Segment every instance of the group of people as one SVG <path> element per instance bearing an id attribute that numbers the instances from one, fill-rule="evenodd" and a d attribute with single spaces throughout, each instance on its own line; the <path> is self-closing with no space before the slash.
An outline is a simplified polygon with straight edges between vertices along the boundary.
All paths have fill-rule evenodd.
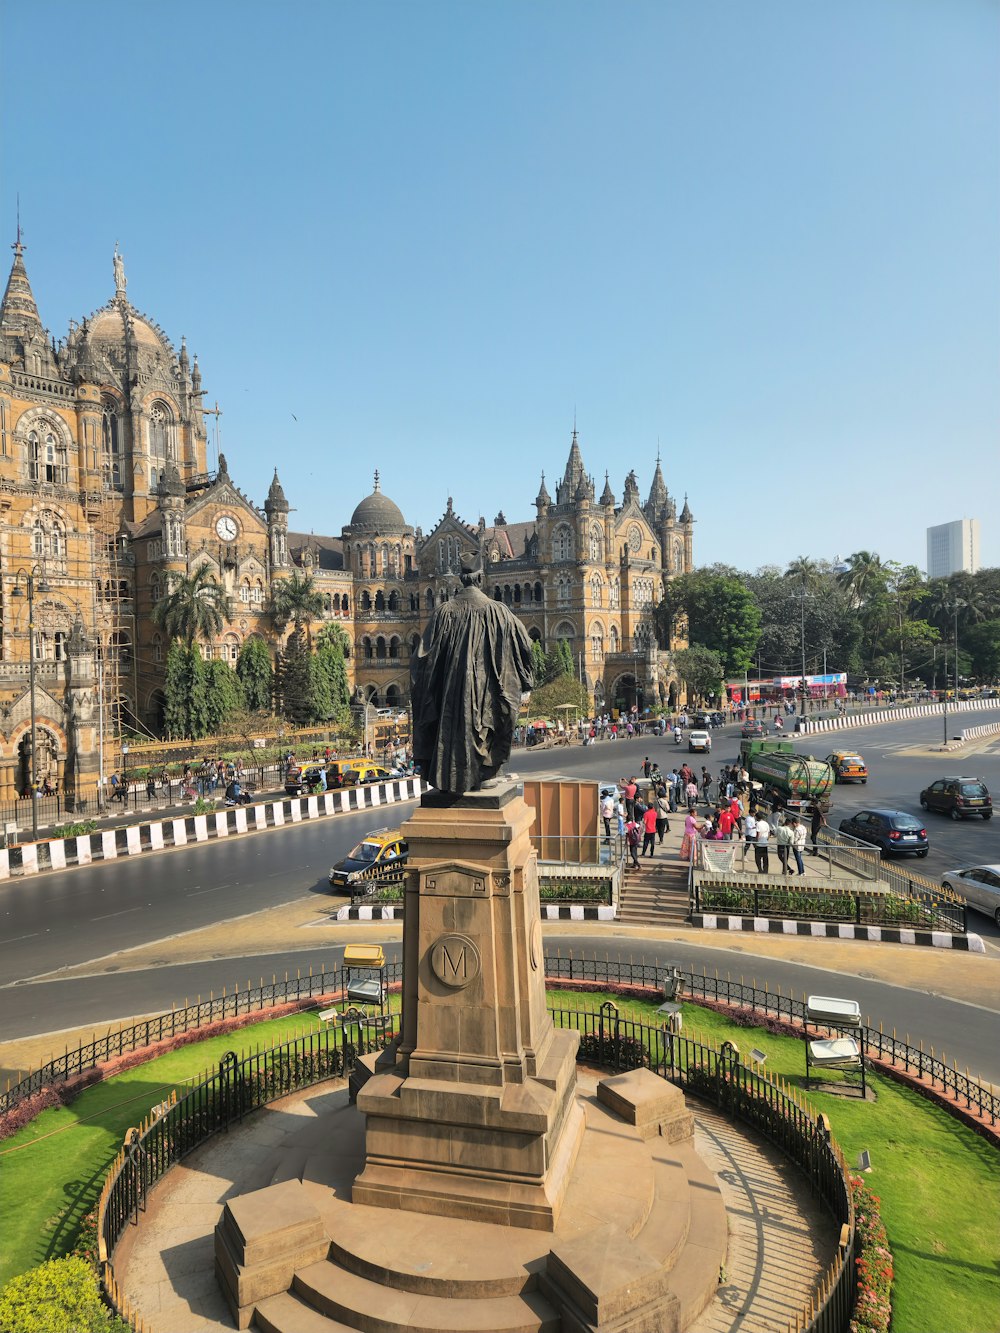
<path id="1" fill-rule="evenodd" d="M 600 814 L 605 827 L 605 843 L 612 842 L 612 825 L 616 827 L 617 835 L 623 839 L 628 856 L 626 869 L 630 866 L 638 867 L 640 855 L 654 857 L 656 845 L 662 844 L 664 836 L 669 830 L 669 803 L 663 778 L 641 790 L 635 776 L 620 779 L 617 788 L 605 787 L 601 790 Z"/>

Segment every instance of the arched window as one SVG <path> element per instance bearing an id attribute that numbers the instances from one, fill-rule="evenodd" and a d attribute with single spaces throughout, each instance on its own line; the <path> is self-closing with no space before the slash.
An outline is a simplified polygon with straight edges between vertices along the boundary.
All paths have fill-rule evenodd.
<path id="1" fill-rule="evenodd" d="M 387 602 L 387 609 L 391 612 L 398 612 L 400 609 L 400 598 L 398 592 L 393 590 L 389 595 Z"/>
<path id="2" fill-rule="evenodd" d="M 386 604 L 384 592 L 380 589 L 376 593 L 374 603 L 374 608 L 376 613 L 383 613 L 386 608 Z"/>
<path id="3" fill-rule="evenodd" d="M 674 556 L 673 568 L 675 573 L 682 573 L 684 568 L 683 545 L 679 541 L 674 544 L 673 552 Z"/>
<path id="4" fill-rule="evenodd" d="M 610 649 L 613 655 L 619 652 L 620 645 L 619 632 L 617 626 L 612 626 L 610 632 Z"/>
<path id="5" fill-rule="evenodd" d="M 604 655 L 604 632 L 603 627 L 599 621 L 592 625 L 590 633 L 591 649 L 591 657 L 593 661 L 598 662 L 603 661 Z"/>
<path id="6" fill-rule="evenodd" d="M 415 655 L 418 652 L 420 644 L 420 636 L 415 633 L 410 636 L 409 643 L 409 651 L 411 656 Z"/>
<path id="7" fill-rule="evenodd" d="M 115 631 L 111 637 L 111 649 L 113 654 L 117 654 L 120 666 L 125 667 L 130 665 L 132 657 L 132 647 L 130 635 L 123 631 Z"/>
<path id="8" fill-rule="evenodd" d="M 252 591 L 252 599 L 255 604 L 261 604 L 264 599 L 264 593 L 262 581 L 257 580 Z"/>
<path id="9" fill-rule="evenodd" d="M 66 541 L 64 528 L 58 516 L 52 510 L 43 510 L 35 520 L 32 529 L 32 551 L 35 556 L 62 559 L 66 553 Z"/>
<path id="10" fill-rule="evenodd" d="M 349 611 L 349 599 L 347 594 L 341 595 L 341 612 L 346 615 Z"/>
<path id="11" fill-rule="evenodd" d="M 620 580 L 616 577 L 611 581 L 610 588 L 610 594 L 609 603 L 612 608 L 617 608 L 620 603 Z"/>
<path id="12" fill-rule="evenodd" d="M 604 546 L 603 535 L 601 529 L 598 525 L 593 525 L 590 534 L 590 557 L 592 562 L 599 563 L 603 562 L 604 556 Z"/>
<path id="13" fill-rule="evenodd" d="M 378 660 L 384 660 L 387 655 L 386 639 L 381 635 L 376 639 L 375 650 L 375 655 Z"/>
<path id="14" fill-rule="evenodd" d="M 240 644 L 238 636 L 232 633 L 228 633 L 223 640 L 221 655 L 223 660 L 227 661 L 231 666 L 235 666 L 239 656 L 240 648 Z"/>
<path id="15" fill-rule="evenodd" d="M 45 544 L 46 540 L 44 531 L 40 519 L 36 519 L 33 525 L 32 534 L 32 548 L 34 556 L 43 556 L 45 553 Z"/>
<path id="16" fill-rule="evenodd" d="M 427 610 L 430 611 L 434 609 L 434 593 L 432 588 L 427 588 L 425 595 L 425 605 Z"/>
<path id="17" fill-rule="evenodd" d="M 366 612 L 371 610 L 372 604 L 372 600 L 369 591 L 366 589 L 362 591 L 360 598 L 360 606 L 361 610 Z"/>
<path id="18" fill-rule="evenodd" d="M 153 662 L 158 664 L 163 661 L 162 640 L 160 634 L 154 634 L 152 641 Z"/>
<path id="19" fill-rule="evenodd" d="M 149 451 L 151 459 L 159 461 L 161 472 L 163 463 L 174 458 L 173 428 L 174 420 L 171 408 L 161 400 L 157 400 L 150 406 L 148 420 L 148 429 Z"/>
<path id="20" fill-rule="evenodd" d="M 154 573 L 151 577 L 150 582 L 150 600 L 153 605 L 159 602 L 162 592 L 160 579 L 158 574 Z"/>
<path id="21" fill-rule="evenodd" d="M 385 703 L 387 707 L 394 708 L 399 708 L 401 698 L 399 688 L 395 684 L 391 684 L 386 688 L 385 695 Z"/>
<path id="22" fill-rule="evenodd" d="M 249 580 L 245 579 L 240 587 L 239 594 L 240 599 L 243 604 L 248 605 L 251 597 L 251 590 Z"/>
<path id="23" fill-rule="evenodd" d="M 541 582 L 536 582 L 534 586 L 534 600 L 537 604 L 541 604 L 543 600 L 543 590 Z"/>
<path id="24" fill-rule="evenodd" d="M 102 400 L 102 440 L 101 467 L 102 475 L 107 485 L 112 489 L 118 490 L 122 489 L 121 446 L 121 430 L 117 402 L 109 395 L 103 395 Z"/>
<path id="25" fill-rule="evenodd" d="M 400 655 L 400 649 L 401 641 L 399 637 L 394 635 L 390 639 L 388 647 L 388 655 L 390 659 L 398 659 Z"/>
<path id="26" fill-rule="evenodd" d="M 595 608 L 600 608 L 603 604 L 603 580 L 599 574 L 595 573 L 592 577 L 590 582 L 591 594 L 591 605 Z"/>
<path id="27" fill-rule="evenodd" d="M 55 428 L 43 422 L 39 427 L 33 428 L 27 436 L 29 480 L 53 484 L 67 484 L 68 474 L 65 447 Z"/>
<path id="28" fill-rule="evenodd" d="M 565 523 L 557 528 L 553 536 L 553 560 L 558 561 L 565 561 L 573 559 L 573 542 L 571 529 Z"/>
<path id="29" fill-rule="evenodd" d="M 571 601 L 571 581 L 567 576 L 561 576 L 557 582 L 557 604 L 564 605 L 569 605 Z"/>
<path id="30" fill-rule="evenodd" d="M 373 656 L 373 650 L 371 638 L 369 636 L 365 636 L 362 641 L 363 653 L 365 660 L 371 660 Z"/>
<path id="31" fill-rule="evenodd" d="M 502 601 L 503 597 L 502 589 L 498 585 L 494 587 L 493 599 L 497 601 Z"/>

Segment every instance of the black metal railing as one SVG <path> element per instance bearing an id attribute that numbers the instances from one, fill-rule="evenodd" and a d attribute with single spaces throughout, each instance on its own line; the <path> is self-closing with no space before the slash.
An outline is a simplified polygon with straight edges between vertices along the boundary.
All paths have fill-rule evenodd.
<path id="1" fill-rule="evenodd" d="M 108 1060 L 209 1024 L 285 1005 L 343 996 L 346 982 L 341 968 L 279 978 L 186 1005 L 72 1048 L 11 1085 L 0 1096 L 0 1118 L 32 1096 L 58 1086 Z M 956 1107 L 963 1107 L 995 1125 L 1000 1117 L 1000 1093 L 986 1087 L 967 1071 L 961 1071 L 934 1050 L 887 1033 L 869 1024 L 862 1026 L 867 1053 L 890 1063 L 947 1094 Z M 642 959 L 618 960 L 552 952 L 545 955 L 546 979 L 551 983 L 566 981 L 577 985 L 614 986 L 660 994 L 669 968 L 661 962 Z M 805 1002 L 758 985 L 676 968 L 686 994 L 693 999 L 705 999 L 798 1024 L 805 1019 Z M 386 963 L 386 983 L 390 988 L 402 982 L 402 964 L 398 959 Z"/>
<path id="2" fill-rule="evenodd" d="M 966 933 L 965 905 L 946 901 L 936 902 L 894 892 L 797 886 L 759 885 L 752 882 L 740 883 L 738 877 L 719 877 L 718 883 L 696 882 L 693 887 L 693 907 L 696 912 L 838 922 Z"/>

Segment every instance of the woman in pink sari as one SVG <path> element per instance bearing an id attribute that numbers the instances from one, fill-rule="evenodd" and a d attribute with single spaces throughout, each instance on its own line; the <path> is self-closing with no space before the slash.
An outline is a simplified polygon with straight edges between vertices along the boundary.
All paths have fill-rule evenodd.
<path id="1" fill-rule="evenodd" d="M 699 833 L 701 821 L 693 809 L 689 809 L 685 818 L 684 831 L 679 854 L 682 861 L 690 861 L 693 843 Z"/>

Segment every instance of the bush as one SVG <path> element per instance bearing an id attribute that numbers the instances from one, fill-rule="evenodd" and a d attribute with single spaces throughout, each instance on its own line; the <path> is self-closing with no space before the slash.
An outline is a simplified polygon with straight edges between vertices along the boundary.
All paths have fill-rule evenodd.
<path id="1" fill-rule="evenodd" d="M 53 838 L 64 838 L 84 836 L 97 831 L 98 823 L 94 820 L 87 819 L 53 828 L 49 836 Z"/>
<path id="2" fill-rule="evenodd" d="M 557 902 L 579 904 L 591 903 L 608 904 L 611 900 L 611 887 L 608 881 L 560 879 L 549 879 L 540 882 L 539 893 L 541 902 Z"/>
<path id="3" fill-rule="evenodd" d="M 127 1325 L 118 1318 L 112 1318 L 101 1297 L 96 1273 L 83 1258 L 70 1257 L 47 1262 L 13 1278 L 0 1291 L 0 1330 L 4 1333 L 106 1333 L 110 1330 L 127 1330 Z"/>
<path id="4" fill-rule="evenodd" d="M 851 1333 L 886 1333 L 890 1326 L 892 1308 L 891 1303 L 891 1286 L 893 1278 L 893 1261 L 885 1228 L 880 1216 L 880 1199 L 860 1177 L 851 1177 L 850 1186 L 855 1209 L 859 1254 L 856 1261 L 858 1286 L 856 1306 L 850 1326 Z"/>

